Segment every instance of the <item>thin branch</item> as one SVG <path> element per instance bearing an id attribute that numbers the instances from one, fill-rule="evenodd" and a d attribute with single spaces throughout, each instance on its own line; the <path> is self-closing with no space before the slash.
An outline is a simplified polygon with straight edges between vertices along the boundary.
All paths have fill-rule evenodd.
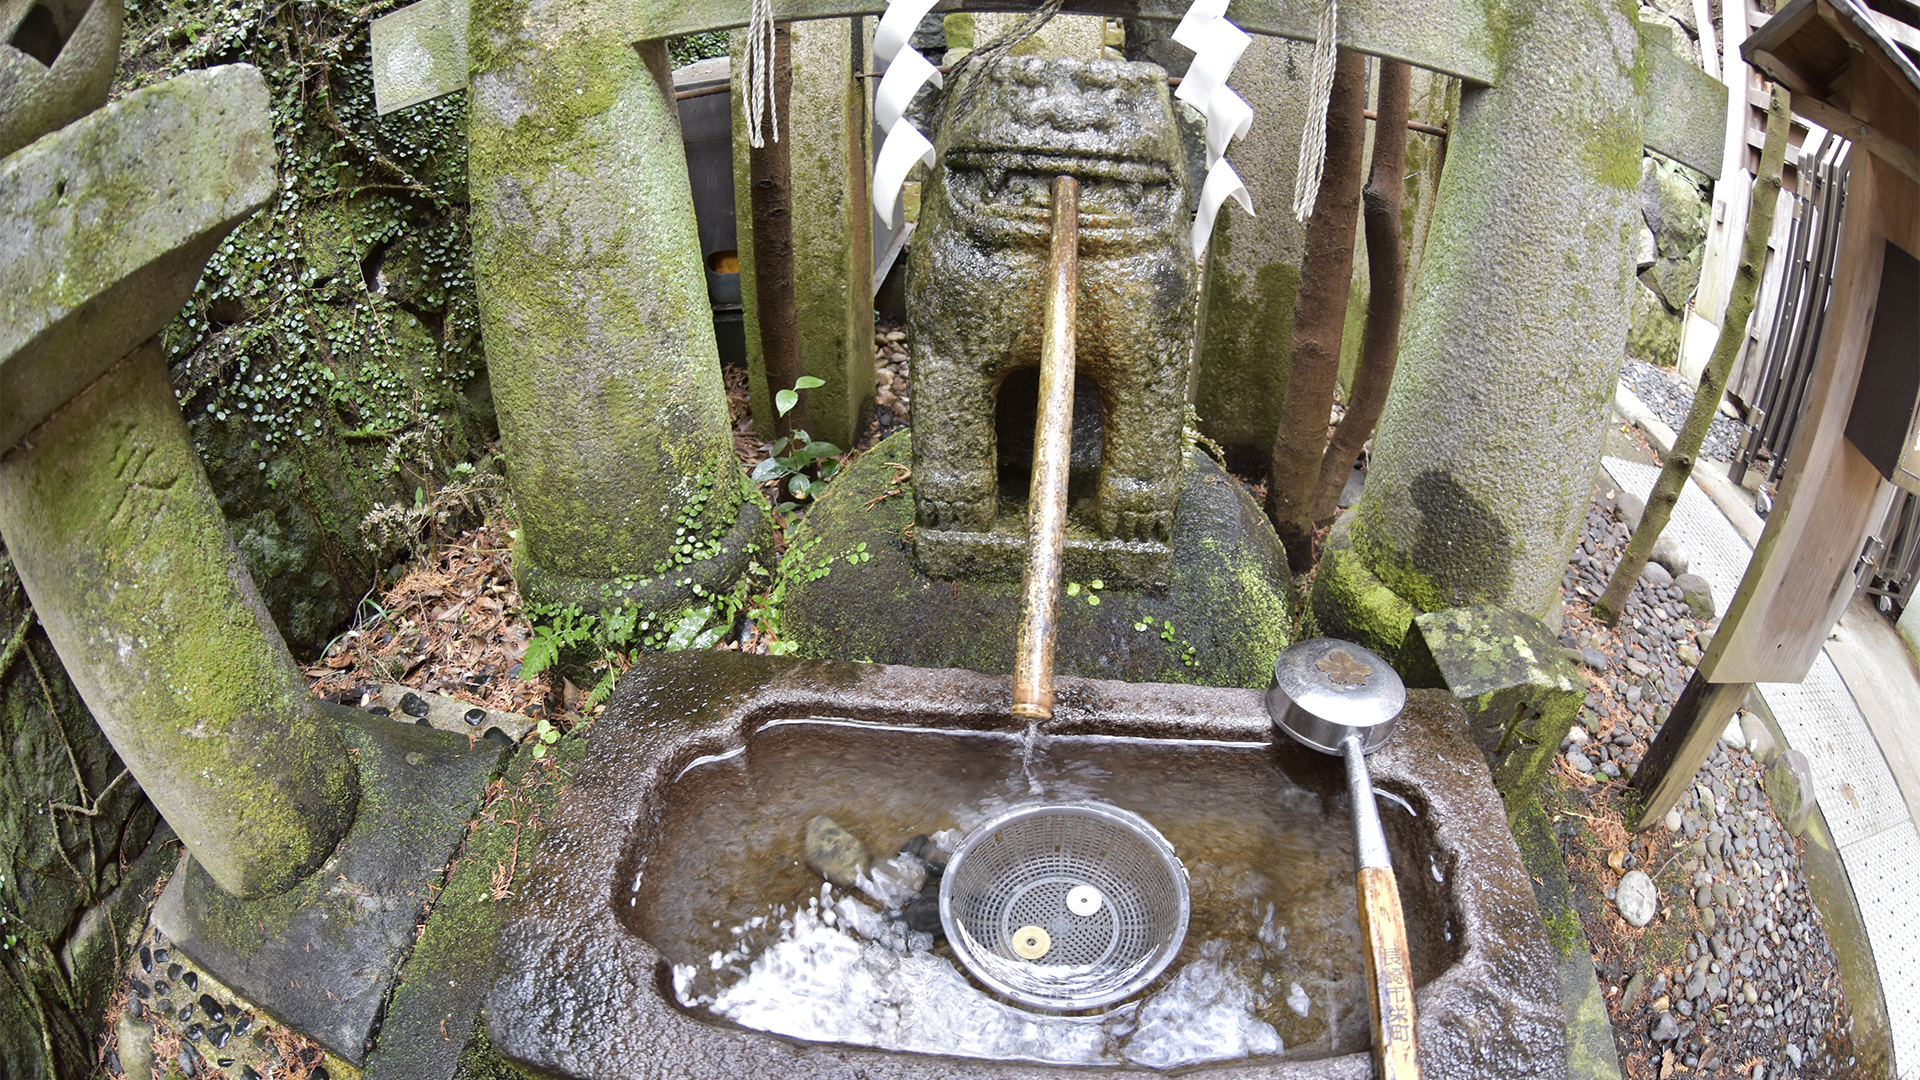
<path id="1" fill-rule="evenodd" d="M 35 614 L 30 608 L 3 649 L 0 649 L 0 677 L 4 677 L 14 661 L 25 646 L 28 634 L 36 619 Z"/>

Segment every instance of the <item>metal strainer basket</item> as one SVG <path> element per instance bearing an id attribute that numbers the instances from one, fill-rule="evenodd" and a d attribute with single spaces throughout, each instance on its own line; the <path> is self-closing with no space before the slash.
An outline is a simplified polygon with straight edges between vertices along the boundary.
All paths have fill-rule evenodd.
<path id="1" fill-rule="evenodd" d="M 977 827 L 953 856 L 940 886 L 940 914 L 948 942 L 967 969 L 990 988 L 1022 1004 L 1047 1010 L 1079 1010 L 1109 1005 L 1141 990 L 1165 969 L 1178 952 L 1187 929 L 1190 912 L 1187 874 L 1170 844 L 1140 815 L 1102 804 L 1026 806 Z"/>

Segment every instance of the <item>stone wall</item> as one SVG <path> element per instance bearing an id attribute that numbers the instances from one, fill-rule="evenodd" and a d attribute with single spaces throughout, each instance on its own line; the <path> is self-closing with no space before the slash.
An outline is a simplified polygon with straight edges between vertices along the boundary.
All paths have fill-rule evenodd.
<path id="1" fill-rule="evenodd" d="M 1642 224 L 1638 235 L 1636 260 L 1638 279 L 1631 305 L 1627 355 L 1669 368 L 1677 362 L 1687 309 L 1700 278 L 1708 225 L 1709 181 L 1702 173 L 1648 152 L 1642 159 L 1639 189 Z"/>
<path id="2" fill-rule="evenodd" d="M 271 91 L 282 182 L 280 199 L 237 230 L 212 257 L 193 299 L 162 335 L 176 391 L 236 541 L 279 627 L 298 656 L 315 652 L 343 627 L 378 572 L 436 524 L 448 530 L 498 478 L 470 471 L 496 433 L 474 308 L 466 191 L 466 94 L 452 94 L 380 117 L 374 112 L 366 9 L 328 0 L 302 2 L 296 19 L 267 4 L 189 1 L 172 6 L 136 5 L 130 11 L 114 97 L 188 70 L 232 62 L 249 62 L 264 72 Z"/>
<path id="3" fill-rule="evenodd" d="M 9 1076 L 74 1078 L 93 1075 L 97 1042 L 115 963 L 130 931 L 143 916 L 144 895 L 179 848 L 162 844 L 170 835 L 75 691 L 44 631 L 38 626 L 5 550 L 0 547 L 0 748 L 0 920 L 0 1073 Z"/>
<path id="4" fill-rule="evenodd" d="M 1672 368 L 1677 362 L 1684 331 L 1686 314 L 1701 275 L 1711 196 L 1711 180 L 1695 170 L 1649 152 L 1642 158 L 1639 190 L 1644 227 L 1638 232 L 1636 261 L 1639 283 L 1631 300 L 1627 355 L 1647 362 Z M 1640 23 L 1667 29 L 1674 50 L 1695 66 L 1701 65 L 1703 44 L 1692 0 L 1656 0 L 1638 5 Z M 1718 56 L 1709 58 L 1712 70 L 1719 71 Z M 1718 27 L 1707 27 L 1718 41 Z"/>

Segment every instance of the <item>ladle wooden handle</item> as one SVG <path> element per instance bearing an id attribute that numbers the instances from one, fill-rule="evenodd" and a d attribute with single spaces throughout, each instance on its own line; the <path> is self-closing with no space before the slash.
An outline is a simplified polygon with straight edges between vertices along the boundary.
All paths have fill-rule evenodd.
<path id="1" fill-rule="evenodd" d="M 1391 868 L 1361 867 L 1357 877 L 1361 931 L 1364 936 L 1371 1012 L 1375 1074 L 1380 1080 L 1417 1080 L 1419 1073 L 1415 1037 L 1415 1013 L 1409 945 L 1395 876 Z"/>

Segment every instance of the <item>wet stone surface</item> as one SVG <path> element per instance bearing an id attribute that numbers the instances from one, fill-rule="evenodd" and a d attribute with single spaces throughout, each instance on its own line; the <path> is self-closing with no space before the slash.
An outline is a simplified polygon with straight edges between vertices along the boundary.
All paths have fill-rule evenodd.
<path id="1" fill-rule="evenodd" d="M 1202 850 L 1239 822 L 1263 844 L 1281 832 L 1252 825 L 1277 797 L 1257 770 L 1241 772 L 1264 794 L 1226 793 L 1220 759 L 1266 751 L 1272 730 L 1260 691 L 1061 680 L 1045 760 L 1034 750 L 1039 793 L 1025 777 L 1017 730 L 1006 730 L 1006 681 L 961 671 L 814 662 L 715 651 L 660 656 L 622 682 L 549 829 L 500 939 L 500 970 L 485 1011 L 493 1047 L 511 1061 L 549 1075 L 729 1076 L 1024 1077 L 1084 1075 L 1084 1070 L 1035 1064 L 1060 1056 L 1054 1043 L 1006 1052 L 1017 1061 L 971 1061 L 950 1052 L 889 1053 L 849 1046 L 844 1038 L 795 1042 L 698 1018 L 678 1003 L 682 970 L 696 981 L 728 964 L 739 934 L 793 935 L 824 947 L 860 946 L 836 928 L 847 924 L 876 946 L 911 931 L 819 881 L 801 860 L 803 822 L 824 810 L 880 853 L 960 825 L 942 787 L 989 779 L 952 755 L 905 754 L 913 768 L 888 767 L 868 744 L 883 731 L 907 738 L 918 722 L 982 733 L 957 740 L 999 761 L 990 783 L 1014 782 L 1006 796 L 1053 798 L 1052 784 L 1103 783 L 1101 777 L 1155 777 L 1138 798 L 1174 798 L 1174 788 L 1230 807 L 1187 826 L 1140 807 L 1177 849 Z M 1389 846 L 1411 858 L 1401 876 L 1424 1041 L 1433 1048 L 1432 1075 L 1470 1077 L 1565 1076 L 1565 1033 L 1555 964 L 1498 800 L 1446 694 L 1414 690 L 1396 739 L 1369 760 L 1376 784 L 1409 797 L 1422 817 L 1388 814 Z M 1326 878 L 1328 903 L 1351 918 L 1351 850 L 1332 850 L 1350 838 L 1337 763 L 1290 750 L 1274 759 L 1326 804 L 1320 814 L 1287 814 L 1329 834 L 1325 844 L 1257 864 L 1291 868 L 1268 885 L 1287 892 Z M 768 820 L 734 821 L 739 783 L 764 796 L 770 783 L 755 763 L 800 737 L 800 725 L 878 721 L 827 770 L 811 748 L 786 810 Z M 1367 1071 L 1364 1007 L 1339 1013 L 1340 1037 L 1330 1057 L 1304 1029 L 1296 1043 L 1314 1060 L 1275 1062 L 1248 1041 L 1249 1062 L 1217 1065 L 1210 1076 L 1362 1077 Z M 1230 889 L 1195 906 L 1245 923 L 1242 930 L 1283 962 L 1306 963 L 1315 941 L 1303 927 L 1332 925 L 1340 915 L 1301 916 L 1281 944 L 1277 902 L 1273 940 L 1258 936 L 1267 916 Z M 1206 742 L 1154 753 L 1159 769 L 1081 770 L 1073 761 L 1123 751 L 1087 735 L 1149 738 L 1172 732 Z M 1213 1000 L 1233 987 L 1218 956 L 1190 929 L 1195 955 L 1171 976 L 1186 998 Z M 1279 1033 L 1326 1015 L 1326 997 L 1276 983 L 1261 1018 Z M 715 912 L 702 897 L 734 895 L 716 863 L 723 851 L 763 878 L 750 903 Z M 944 979 L 924 946 L 870 956 L 903 973 Z M 914 992 L 898 998 L 901 1030 L 953 1031 L 962 1018 L 934 1011 L 911 1026 L 904 1015 L 928 997 Z M 787 915 L 751 927 L 775 890 L 791 886 Z M 1199 1029 L 1142 1007 L 1138 1021 L 1193 1034 Z M 1104 1016 L 1086 1018 L 1081 1036 L 1103 1038 Z M 1334 978 L 1357 978 L 1358 957 L 1333 966 Z M 1216 867 L 1203 876 L 1194 858 L 1195 881 L 1232 880 Z M 635 812 L 655 826 L 631 832 Z M 676 985 L 662 988 L 663 961 Z M 1194 768 L 1173 770 L 1169 753 Z"/>
<path id="2" fill-rule="evenodd" d="M 1835 956 L 1801 864 L 1801 843 L 1779 822 L 1763 785 L 1772 736 L 1751 747 L 1746 731 L 1765 732 L 1757 716 L 1731 726 L 1673 812 L 1645 831 L 1630 834 L 1622 824 L 1628 785 L 1713 632 L 1681 600 L 1677 586 L 1637 585 L 1618 628 L 1605 628 L 1587 614 L 1629 538 L 1627 527 L 1613 519 L 1608 485 L 1597 490 L 1582 539 L 1562 583 L 1567 615 L 1561 643 L 1582 665 L 1589 692 L 1542 795 L 1568 868 L 1609 1009 L 1622 1068 L 1629 1080 L 1693 1077 L 1862 1077 Z M 1658 909 L 1644 927 L 1632 926 L 1621 913 L 1637 904 L 1625 875 L 1650 876 Z"/>

